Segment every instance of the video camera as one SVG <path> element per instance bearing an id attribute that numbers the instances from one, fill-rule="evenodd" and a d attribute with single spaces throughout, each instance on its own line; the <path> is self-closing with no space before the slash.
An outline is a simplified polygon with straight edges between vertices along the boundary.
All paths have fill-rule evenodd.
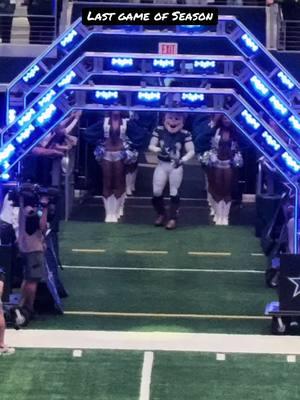
<path id="1" fill-rule="evenodd" d="M 56 204 L 58 198 L 60 194 L 59 189 L 52 187 L 43 187 L 37 184 L 29 183 L 23 183 L 9 191 L 9 200 L 13 202 L 14 207 L 20 207 L 20 196 L 24 197 L 23 198 L 24 207 L 28 206 L 35 207 L 39 207 L 41 204 L 41 199 L 47 196 L 49 204 Z"/>

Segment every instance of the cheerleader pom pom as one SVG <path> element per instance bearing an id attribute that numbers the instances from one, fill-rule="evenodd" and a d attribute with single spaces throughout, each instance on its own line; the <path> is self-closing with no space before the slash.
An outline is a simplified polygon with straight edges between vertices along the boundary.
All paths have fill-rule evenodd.
<path id="1" fill-rule="evenodd" d="M 97 162 L 100 163 L 103 159 L 105 152 L 105 148 L 101 145 L 97 145 L 94 151 L 94 155 Z"/>
<path id="2" fill-rule="evenodd" d="M 126 149 L 124 152 L 124 163 L 128 165 L 129 164 L 133 164 L 137 162 L 138 156 L 138 152 L 134 149 Z"/>
<path id="3" fill-rule="evenodd" d="M 243 167 L 243 163 L 244 165 L 242 154 L 239 152 L 238 152 L 234 155 L 233 159 L 233 163 L 232 161 L 234 167 L 239 168 Z"/>

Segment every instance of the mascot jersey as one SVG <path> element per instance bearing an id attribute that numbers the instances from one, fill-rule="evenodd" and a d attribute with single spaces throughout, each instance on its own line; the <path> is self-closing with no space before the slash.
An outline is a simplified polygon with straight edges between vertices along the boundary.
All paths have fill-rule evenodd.
<path id="1" fill-rule="evenodd" d="M 158 154 L 158 158 L 160 161 L 169 162 L 173 159 L 179 159 L 183 157 L 184 151 L 184 147 L 187 142 L 191 142 L 192 138 L 191 133 L 183 129 L 175 133 L 171 133 L 163 126 L 158 126 L 154 131 L 152 136 L 158 139 L 159 146 L 162 150 L 162 152 Z"/>

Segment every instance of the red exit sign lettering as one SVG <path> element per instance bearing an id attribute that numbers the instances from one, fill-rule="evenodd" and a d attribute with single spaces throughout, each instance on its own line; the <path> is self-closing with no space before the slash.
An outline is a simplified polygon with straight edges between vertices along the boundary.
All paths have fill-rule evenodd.
<path id="1" fill-rule="evenodd" d="M 178 44 L 176 43 L 166 43 L 160 42 L 159 45 L 159 54 L 167 54 L 171 55 L 178 54 Z"/>

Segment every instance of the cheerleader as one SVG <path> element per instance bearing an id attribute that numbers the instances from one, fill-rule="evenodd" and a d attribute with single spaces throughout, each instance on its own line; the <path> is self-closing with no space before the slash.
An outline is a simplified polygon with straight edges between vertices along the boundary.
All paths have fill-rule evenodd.
<path id="1" fill-rule="evenodd" d="M 97 161 L 102 166 L 103 182 L 103 199 L 106 215 L 105 222 L 118 222 L 118 220 L 123 214 L 123 209 L 125 200 L 126 192 L 125 176 L 126 164 L 136 163 L 137 153 L 130 148 L 130 144 L 126 135 L 127 125 L 128 119 L 122 117 L 120 111 L 112 111 L 108 117 L 104 118 L 103 130 L 104 132 L 104 138 L 99 141 L 94 153 Z"/>
<path id="2" fill-rule="evenodd" d="M 243 166 L 243 159 L 238 147 L 235 137 L 235 133 L 230 120 L 225 116 L 223 116 L 220 121 L 219 126 L 212 140 L 212 146 L 211 150 L 205 152 L 201 158 L 201 161 L 207 172 L 208 186 L 208 196 L 214 221 L 218 225 L 229 225 L 229 216 L 232 199 L 232 190 L 236 180 L 236 170 Z"/>

